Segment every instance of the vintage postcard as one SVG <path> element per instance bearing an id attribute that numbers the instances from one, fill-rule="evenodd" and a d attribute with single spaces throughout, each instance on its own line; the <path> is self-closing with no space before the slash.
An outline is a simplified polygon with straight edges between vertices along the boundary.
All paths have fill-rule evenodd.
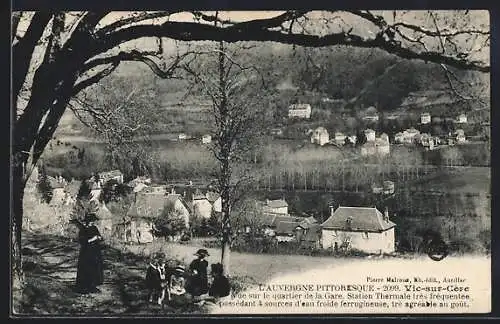
<path id="1" fill-rule="evenodd" d="M 490 15 L 486 10 L 337 10 L 333 11 L 279 10 L 275 11 L 121 11 L 83 12 L 12 11 L 12 111 L 11 282 L 11 316 L 95 316 L 100 317 L 253 314 L 347 314 L 487 314 L 491 312 Z"/>

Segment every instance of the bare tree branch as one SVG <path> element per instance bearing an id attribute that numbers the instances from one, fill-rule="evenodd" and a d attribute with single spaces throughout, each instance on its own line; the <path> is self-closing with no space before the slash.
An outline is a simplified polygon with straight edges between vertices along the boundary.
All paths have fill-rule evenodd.
<path id="1" fill-rule="evenodd" d="M 293 34 L 264 29 L 244 29 L 240 23 L 224 28 L 196 23 L 182 22 L 167 22 L 157 26 L 145 25 L 128 27 L 111 34 L 108 39 L 97 47 L 100 51 L 109 49 L 123 42 L 137 38 L 150 36 L 159 37 L 168 37 L 174 39 L 188 41 L 210 40 L 231 42 L 248 41 L 272 41 L 281 43 L 292 44 L 309 47 L 322 47 L 336 45 L 345 45 L 366 48 L 378 48 L 406 59 L 419 59 L 429 62 L 440 63 L 459 68 L 486 72 L 490 72 L 490 66 L 484 62 L 472 61 L 452 55 L 444 55 L 439 52 L 430 51 L 424 52 L 417 52 L 403 46 L 398 42 L 387 40 L 381 37 L 369 38 L 344 32 L 327 34 L 322 36 L 307 34 Z"/>

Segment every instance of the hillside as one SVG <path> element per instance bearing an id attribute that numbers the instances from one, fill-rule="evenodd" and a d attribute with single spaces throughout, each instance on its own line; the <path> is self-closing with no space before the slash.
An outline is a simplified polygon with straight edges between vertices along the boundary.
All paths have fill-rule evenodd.
<path id="1" fill-rule="evenodd" d="M 294 102 L 308 102 L 323 113 L 317 116 L 318 120 L 324 120 L 323 112 L 333 120 L 343 114 L 354 116 L 363 107 L 375 106 L 379 111 L 389 114 L 394 112 L 403 113 L 415 112 L 419 114 L 421 110 L 427 110 L 434 115 L 442 115 L 443 111 L 468 112 L 483 109 L 489 110 L 489 99 L 475 100 L 463 100 L 455 94 L 449 91 L 448 79 L 442 69 L 437 65 L 414 60 L 403 60 L 380 50 L 343 47 L 312 49 L 297 48 L 269 43 L 262 43 L 240 53 L 237 58 L 247 66 L 254 66 L 266 80 L 268 91 L 266 102 L 262 103 L 263 109 L 273 110 L 277 123 L 281 122 L 280 116 L 285 116 L 288 105 Z M 113 76 L 108 77 L 104 81 L 120 87 L 125 91 L 135 86 L 137 93 L 148 92 L 155 100 L 133 104 L 143 111 L 152 111 L 156 117 L 152 119 L 154 133 L 207 133 L 211 127 L 210 101 L 200 95 L 202 90 L 200 85 L 191 86 L 185 79 L 160 79 L 154 76 L 147 67 L 139 63 L 122 63 Z M 475 86 L 466 88 L 460 82 L 455 84 L 465 95 L 484 94 L 484 87 L 489 88 L 487 76 L 457 70 L 454 74 L 464 82 L 474 81 Z M 55 135 L 90 136 L 90 132 L 77 120 L 72 112 L 68 110 L 64 115 Z M 407 104 L 407 100 L 413 96 L 425 95 L 437 89 L 444 89 L 446 99 L 427 98 L 430 104 Z M 106 88 L 100 87 L 88 91 L 99 91 L 102 100 L 121 100 L 120 92 L 115 93 Z M 340 105 L 321 101 L 325 98 L 342 99 L 346 104 Z M 200 65 L 210 63 L 210 58 L 202 57 Z"/>

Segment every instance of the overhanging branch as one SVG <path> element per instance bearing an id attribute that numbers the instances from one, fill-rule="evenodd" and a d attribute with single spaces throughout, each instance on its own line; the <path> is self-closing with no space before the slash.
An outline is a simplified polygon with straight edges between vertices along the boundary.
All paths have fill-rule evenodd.
<path id="1" fill-rule="evenodd" d="M 323 47 L 337 45 L 344 45 L 367 48 L 377 48 L 406 59 L 417 59 L 440 64 L 442 63 L 453 67 L 484 72 L 490 72 L 490 65 L 477 61 L 471 61 L 467 59 L 432 51 L 418 52 L 405 47 L 400 43 L 384 39 L 383 37 L 368 38 L 346 32 L 332 33 L 324 36 L 292 33 L 263 29 L 244 28 L 239 24 L 225 28 L 196 23 L 184 22 L 167 22 L 160 25 L 143 25 L 127 27 L 112 34 L 98 46 L 99 51 L 107 50 L 127 41 L 143 37 L 167 37 L 178 40 L 189 41 L 196 41 L 207 40 L 233 42 L 246 41 L 270 41 L 309 47 Z"/>

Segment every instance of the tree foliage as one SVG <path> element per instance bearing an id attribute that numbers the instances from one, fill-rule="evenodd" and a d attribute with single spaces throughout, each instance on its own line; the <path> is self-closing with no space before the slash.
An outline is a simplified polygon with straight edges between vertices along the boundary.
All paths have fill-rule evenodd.
<path id="1" fill-rule="evenodd" d="M 77 198 L 78 200 L 87 199 L 89 198 L 91 191 L 91 187 L 88 180 L 86 179 L 81 182 L 77 195 Z"/>
<path id="2" fill-rule="evenodd" d="M 130 194 L 133 189 L 125 184 L 119 183 L 116 179 L 112 179 L 104 183 L 99 199 L 101 202 L 108 203 L 114 201 L 118 201 Z"/>
<path id="3" fill-rule="evenodd" d="M 180 235 L 185 233 L 186 228 L 186 224 L 181 211 L 175 208 L 175 205 L 172 203 L 166 203 L 159 217 L 155 219 L 153 228 L 156 235 L 162 237 L 168 237 Z"/>

